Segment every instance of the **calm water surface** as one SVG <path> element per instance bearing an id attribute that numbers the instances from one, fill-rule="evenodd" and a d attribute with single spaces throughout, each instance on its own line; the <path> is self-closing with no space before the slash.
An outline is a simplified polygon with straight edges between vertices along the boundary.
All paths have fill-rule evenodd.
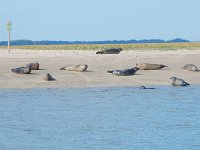
<path id="1" fill-rule="evenodd" d="M 0 149 L 3 150 L 135 150 L 139 149 L 144 150 L 200 150 L 200 85 L 195 86 L 183 87 L 159 86 L 152 90 L 142 90 L 137 87 L 119 88 L 99 88 L 77 89 L 22 89 L 18 90 L 14 89 L 10 89 L 0 90 Z"/>

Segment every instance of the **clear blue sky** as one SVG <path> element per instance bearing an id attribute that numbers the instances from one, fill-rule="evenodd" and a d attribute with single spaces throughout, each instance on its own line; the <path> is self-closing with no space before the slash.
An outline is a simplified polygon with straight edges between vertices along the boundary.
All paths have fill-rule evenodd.
<path id="1" fill-rule="evenodd" d="M 200 0 L 1 0 L 0 5 L 1 5 L 0 12 L 0 41 L 7 40 L 6 24 L 9 20 L 13 23 L 13 28 L 11 32 L 11 39 L 46 40 L 63 40 L 70 41 L 81 40 L 85 41 L 106 40 L 152 39 L 161 39 L 168 40 L 176 38 L 182 38 L 194 41 L 200 41 Z"/>

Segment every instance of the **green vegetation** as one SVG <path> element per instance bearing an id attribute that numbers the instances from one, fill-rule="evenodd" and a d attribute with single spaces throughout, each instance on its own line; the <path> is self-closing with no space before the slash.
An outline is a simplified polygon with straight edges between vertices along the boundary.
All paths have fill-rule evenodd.
<path id="1" fill-rule="evenodd" d="M 200 49 L 200 42 L 186 42 L 184 43 L 154 43 L 136 44 L 84 44 L 60 45 L 35 45 L 17 46 L 11 46 L 12 49 L 24 49 L 43 50 L 95 50 L 93 51 L 99 50 L 103 48 L 121 48 L 125 50 L 169 50 L 188 49 L 188 50 L 195 49 Z M 6 46 L 0 46 L 0 49 L 7 48 Z"/>

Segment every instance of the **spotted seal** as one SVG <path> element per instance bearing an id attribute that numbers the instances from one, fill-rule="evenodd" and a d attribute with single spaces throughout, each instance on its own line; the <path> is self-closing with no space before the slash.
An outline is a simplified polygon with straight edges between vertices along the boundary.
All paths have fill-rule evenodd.
<path id="1" fill-rule="evenodd" d="M 108 71 L 106 72 L 111 73 L 118 76 L 128 76 L 133 75 L 140 69 L 136 67 L 134 67 L 130 69 L 118 70 L 114 70 Z"/>
<path id="2" fill-rule="evenodd" d="M 171 82 L 173 86 L 185 86 L 190 85 L 190 84 L 186 82 L 182 79 L 175 77 L 171 77 L 170 80 L 171 78 Z"/>
<path id="3" fill-rule="evenodd" d="M 112 48 L 108 49 L 104 49 L 101 51 L 97 51 L 96 54 L 118 54 L 124 49 L 120 48 Z"/>
<path id="4" fill-rule="evenodd" d="M 161 69 L 165 67 L 169 67 L 168 66 L 160 64 L 156 64 L 144 63 L 140 64 L 136 63 L 136 67 L 137 67 L 141 70 L 157 70 Z"/>
<path id="5" fill-rule="evenodd" d="M 29 67 L 21 67 L 17 68 L 11 69 L 11 73 L 12 72 L 19 74 L 30 74 L 31 70 L 31 68 Z"/>
<path id="6" fill-rule="evenodd" d="M 37 62 L 32 63 L 26 64 L 26 66 L 31 68 L 33 70 L 39 70 L 39 63 Z"/>
<path id="7" fill-rule="evenodd" d="M 59 69 L 62 70 L 75 71 L 80 72 L 87 71 L 85 70 L 89 67 L 88 66 L 87 64 L 82 65 L 78 64 L 80 65 L 68 65 L 61 68 Z"/>
<path id="8" fill-rule="evenodd" d="M 184 70 L 191 71 L 199 71 L 199 69 L 197 68 L 198 67 L 193 64 L 186 64 L 183 68 Z"/>
<path id="9" fill-rule="evenodd" d="M 51 75 L 48 73 L 47 73 L 44 78 L 45 81 L 52 81 L 56 79 L 51 76 L 53 75 Z"/>

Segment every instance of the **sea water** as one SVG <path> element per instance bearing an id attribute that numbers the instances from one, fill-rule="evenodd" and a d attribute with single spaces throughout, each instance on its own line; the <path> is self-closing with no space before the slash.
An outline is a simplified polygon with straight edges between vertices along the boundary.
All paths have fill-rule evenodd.
<path id="1" fill-rule="evenodd" d="M 137 87 L 105 88 L 69 89 L 1 89 L 0 92 L 0 150 L 135 150 L 139 149 L 144 150 L 200 150 L 200 97 L 199 93 L 200 89 L 199 85 L 185 87 L 157 86 L 153 89 L 148 90 Z"/>

